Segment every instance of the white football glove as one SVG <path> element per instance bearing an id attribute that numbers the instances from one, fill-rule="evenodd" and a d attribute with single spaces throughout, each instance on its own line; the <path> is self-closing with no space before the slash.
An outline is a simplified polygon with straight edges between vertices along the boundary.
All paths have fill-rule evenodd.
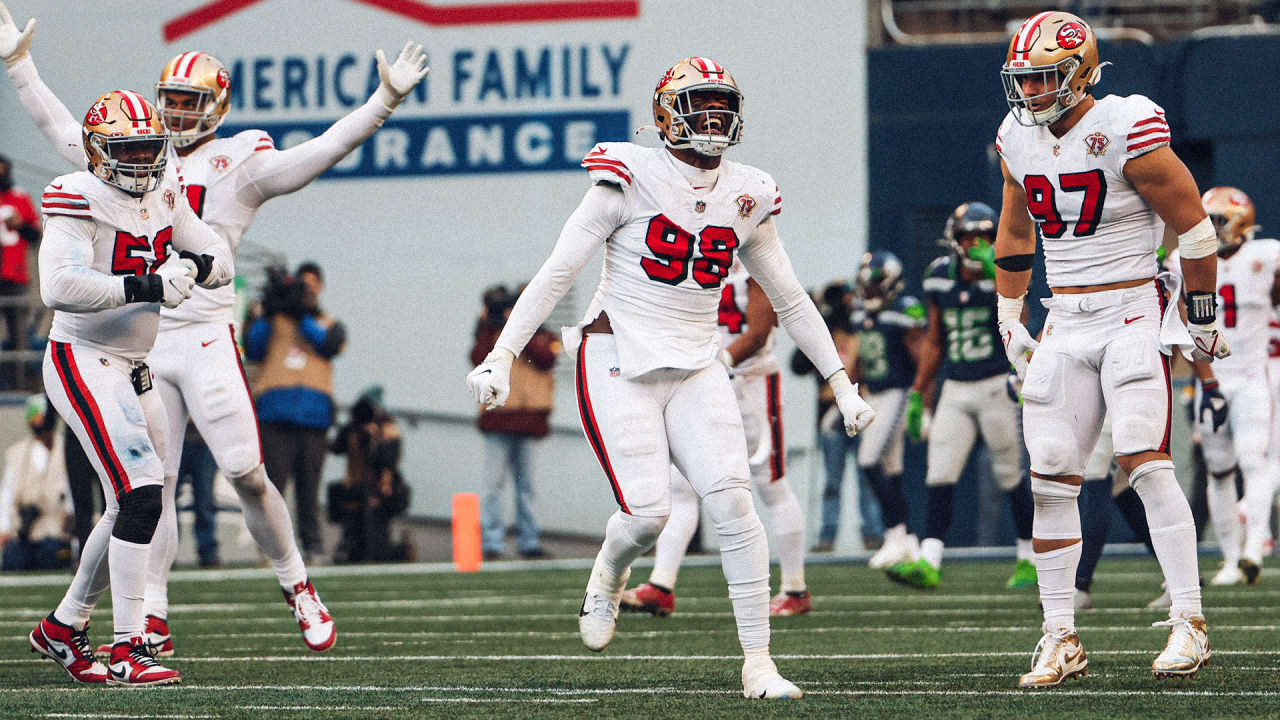
<path id="1" fill-rule="evenodd" d="M 874 421 L 876 416 L 875 412 L 861 397 L 857 391 L 856 383 L 851 391 L 847 390 L 836 394 L 836 402 L 844 419 L 844 423 L 846 434 L 851 437 L 862 431 Z"/>
<path id="2" fill-rule="evenodd" d="M 1192 360 L 1199 360 L 1212 363 L 1214 359 L 1222 359 L 1232 354 L 1225 337 L 1221 334 L 1216 326 L 1216 320 L 1205 324 L 1188 323 L 1188 329 L 1193 341 Z"/>
<path id="3" fill-rule="evenodd" d="M 0 1 L 0 56 L 9 68 L 27 56 L 36 22 L 34 18 L 29 19 L 25 27 L 19 30 L 8 8 Z"/>
<path id="4" fill-rule="evenodd" d="M 488 410 L 500 407 L 507 401 L 510 393 L 510 373 L 515 356 L 508 350 L 501 348 L 496 348 L 486 356 L 482 363 L 474 368 L 467 376 L 467 385 L 476 401 Z"/>
<path id="5" fill-rule="evenodd" d="M 185 300 L 191 297 L 197 271 L 195 264 L 191 261 L 175 255 L 171 255 L 157 270 L 155 274 L 161 278 L 163 290 L 163 298 L 161 303 L 164 307 L 172 309 L 177 307 Z"/>
<path id="6" fill-rule="evenodd" d="M 1014 321 L 1007 321 L 999 323 L 999 332 L 1006 351 L 1006 355 L 1013 367 L 1019 379 L 1025 379 L 1030 353 L 1034 352 L 1039 344 L 1036 340 L 1032 338 L 1023 323 Z"/>
<path id="7" fill-rule="evenodd" d="M 421 44 L 408 41 L 394 63 L 388 63 L 384 53 L 380 48 L 376 52 L 377 68 L 380 80 L 380 85 L 377 91 L 380 100 L 390 109 L 394 109 L 429 72 L 426 55 Z"/>

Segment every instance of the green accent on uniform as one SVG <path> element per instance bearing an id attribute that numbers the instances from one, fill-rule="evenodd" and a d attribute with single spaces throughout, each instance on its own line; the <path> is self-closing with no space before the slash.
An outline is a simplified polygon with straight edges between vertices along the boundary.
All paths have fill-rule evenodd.
<path id="1" fill-rule="evenodd" d="M 1156 254 L 1157 256 L 1157 262 L 1158 266 L 1163 267 L 1168 256 L 1168 250 L 1162 245 L 1157 248 Z"/>
<path id="2" fill-rule="evenodd" d="M 927 312 L 925 307 L 921 302 L 904 307 L 904 312 L 906 315 L 914 320 L 923 320 L 926 318 Z"/>
<path id="3" fill-rule="evenodd" d="M 968 254 L 970 259 L 978 260 L 982 263 L 984 276 L 988 279 L 994 280 L 996 276 L 996 267 L 994 261 L 994 248 L 986 239 L 978 238 L 976 246 L 969 249 Z"/>
<path id="4" fill-rule="evenodd" d="M 906 431 L 911 440 L 920 441 L 922 433 L 923 409 L 922 396 L 920 392 L 912 390 L 909 394 L 908 398 L 908 402 L 905 414 L 906 424 Z"/>
<path id="5" fill-rule="evenodd" d="M 920 589 L 933 590 L 938 588 L 940 583 L 940 569 L 932 567 L 923 557 L 913 561 L 906 561 L 893 565 L 886 570 L 888 577 L 896 582 Z"/>
<path id="6" fill-rule="evenodd" d="M 1036 587 L 1038 583 L 1037 572 L 1035 566 L 1030 560 L 1024 559 L 1019 559 L 1016 564 L 1013 574 L 1006 583 L 1007 588 L 1012 589 L 1022 589 Z"/>

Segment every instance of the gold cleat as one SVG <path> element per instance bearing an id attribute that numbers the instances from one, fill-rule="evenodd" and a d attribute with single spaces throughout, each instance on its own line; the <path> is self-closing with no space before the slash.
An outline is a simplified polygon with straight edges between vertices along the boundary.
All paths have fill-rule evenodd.
<path id="1" fill-rule="evenodd" d="M 1192 617 L 1175 617 L 1168 620 L 1153 623 L 1153 627 L 1166 626 L 1170 627 L 1170 634 L 1165 649 L 1153 662 L 1152 669 L 1154 675 L 1157 679 L 1170 678 L 1193 678 L 1200 669 L 1208 665 L 1211 653 L 1207 633 L 1207 625 L 1202 615 Z"/>
<path id="2" fill-rule="evenodd" d="M 1021 676 L 1019 683 L 1020 689 L 1036 689 L 1056 687 L 1069 679 L 1078 677 L 1082 678 L 1087 675 L 1087 658 L 1077 633 L 1073 630 L 1068 630 L 1046 631 L 1033 653 L 1034 664 L 1031 671 Z"/>

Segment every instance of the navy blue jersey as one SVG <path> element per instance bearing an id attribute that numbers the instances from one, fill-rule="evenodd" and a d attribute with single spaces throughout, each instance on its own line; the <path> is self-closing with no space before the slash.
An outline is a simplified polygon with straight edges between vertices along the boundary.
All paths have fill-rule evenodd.
<path id="1" fill-rule="evenodd" d="M 862 312 L 854 319 L 859 341 L 860 383 L 868 392 L 880 392 L 890 389 L 911 387 L 917 369 L 906 345 L 906 336 L 908 331 L 915 328 L 924 328 L 926 324 L 926 314 L 923 304 L 916 298 L 909 296 L 899 296 L 889 307 L 876 312 Z"/>
<path id="2" fill-rule="evenodd" d="M 955 258 L 949 254 L 933 261 L 926 272 L 923 288 L 929 302 L 937 305 L 941 311 L 943 360 L 939 373 L 940 379 L 977 380 L 1008 373 L 1009 365 L 999 335 L 996 313 L 996 293 L 994 281 L 985 278 L 973 283 L 965 282 L 959 273 Z"/>

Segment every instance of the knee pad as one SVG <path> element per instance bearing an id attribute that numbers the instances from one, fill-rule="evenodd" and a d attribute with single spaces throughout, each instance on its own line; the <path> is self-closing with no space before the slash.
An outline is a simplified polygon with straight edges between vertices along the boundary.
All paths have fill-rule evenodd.
<path id="1" fill-rule="evenodd" d="M 652 547 L 657 540 L 667 522 L 669 515 L 651 516 L 637 516 L 617 511 L 614 516 L 618 521 L 623 531 L 631 542 L 636 545 L 647 548 Z"/>
<path id="2" fill-rule="evenodd" d="M 1083 470 L 1077 457 L 1074 438 L 1057 437 L 1056 433 L 1042 433 L 1031 438 L 1028 443 L 1028 452 L 1030 456 L 1032 470 L 1037 473 L 1050 476 L 1073 475 L 1081 475 Z"/>
<path id="3" fill-rule="evenodd" d="M 1141 464 L 1130 473 L 1128 480 L 1130 486 L 1141 495 L 1143 491 L 1142 485 L 1144 481 L 1149 479 L 1153 473 L 1162 470 L 1168 470 L 1171 474 L 1174 470 L 1174 463 L 1170 460 L 1154 460 Z"/>
<path id="4" fill-rule="evenodd" d="M 711 519 L 717 526 L 742 518 L 755 515 L 753 499 L 749 490 L 738 487 L 730 487 L 710 493 L 702 498 L 703 506 Z"/>
<path id="5" fill-rule="evenodd" d="M 772 508 L 786 501 L 792 494 L 785 478 L 780 478 L 773 481 L 765 481 L 757 484 L 757 488 L 762 504 L 769 508 Z"/>
<path id="6" fill-rule="evenodd" d="M 269 481 L 264 466 L 260 464 L 247 473 L 237 476 L 229 476 L 229 480 L 238 494 L 245 495 L 259 496 L 263 494 Z"/>
<path id="7" fill-rule="evenodd" d="M 1045 540 L 1078 540 L 1082 536 L 1080 516 L 1077 503 L 1077 499 L 1081 491 L 1081 486 L 1032 477 L 1031 482 L 1035 511 L 1033 522 L 1033 538 Z"/>
<path id="8" fill-rule="evenodd" d="M 162 510 L 162 485 L 155 484 L 134 489 L 120 496 L 118 515 L 111 535 L 121 540 L 137 544 L 149 544 L 155 532 Z"/>

